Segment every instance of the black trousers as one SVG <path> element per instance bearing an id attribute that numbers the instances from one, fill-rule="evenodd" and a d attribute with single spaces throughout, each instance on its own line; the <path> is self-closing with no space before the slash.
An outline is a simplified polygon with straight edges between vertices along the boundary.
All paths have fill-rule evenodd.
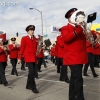
<path id="1" fill-rule="evenodd" d="M 63 63 L 63 59 L 62 58 L 58 58 L 57 61 L 57 72 L 60 72 L 61 71 L 61 67 Z"/>
<path id="2" fill-rule="evenodd" d="M 34 80 L 35 70 L 35 63 L 33 62 L 29 62 L 27 63 L 28 67 L 28 71 L 29 69 L 28 75 L 26 87 L 27 88 L 35 89 L 36 87 L 35 78 Z"/>
<path id="3" fill-rule="evenodd" d="M 55 57 L 53 56 L 51 56 L 51 60 L 54 64 L 55 62 Z"/>
<path id="4" fill-rule="evenodd" d="M 17 71 L 16 67 L 17 63 L 17 58 L 11 58 L 12 69 L 11 74 L 13 75 L 15 74 L 13 73 L 18 74 Z"/>
<path id="5" fill-rule="evenodd" d="M 51 54 L 51 60 L 53 63 L 53 56 Z"/>
<path id="6" fill-rule="evenodd" d="M 69 87 L 69 100 L 84 100 L 83 89 L 83 82 L 82 73 L 82 69 L 83 65 L 81 64 L 77 64 L 79 65 L 71 65 L 69 66 L 71 70 L 71 75 Z"/>
<path id="7" fill-rule="evenodd" d="M 0 84 L 5 84 L 3 83 L 7 82 L 5 75 L 6 62 L 0 62 Z"/>
<path id="8" fill-rule="evenodd" d="M 99 67 L 100 60 L 100 56 L 98 55 L 93 55 L 93 57 L 94 67 Z"/>
<path id="9" fill-rule="evenodd" d="M 21 70 L 25 70 L 25 64 L 24 57 L 22 57 L 21 62 Z"/>
<path id="10" fill-rule="evenodd" d="M 38 58 L 38 64 L 37 62 L 38 70 L 41 70 L 41 67 L 43 58 Z"/>
<path id="11" fill-rule="evenodd" d="M 65 65 L 61 66 L 60 77 L 60 79 L 64 79 L 64 80 L 68 79 L 68 76 L 67 67 L 68 66 Z"/>
<path id="12" fill-rule="evenodd" d="M 65 65 L 63 65 L 63 58 L 58 58 L 60 66 L 61 66 L 60 76 L 61 77 L 59 78 L 64 80 L 68 79 L 67 66 Z"/>
<path id="13" fill-rule="evenodd" d="M 35 73 L 34 77 L 38 77 L 38 66 L 35 62 Z"/>
<path id="14" fill-rule="evenodd" d="M 46 67 L 46 63 L 44 58 L 43 57 L 42 62 L 44 66 L 45 67 Z"/>
<path id="15" fill-rule="evenodd" d="M 56 57 L 55 57 L 55 64 L 56 66 L 58 62 L 58 58 Z"/>
<path id="16" fill-rule="evenodd" d="M 44 56 L 44 60 L 47 61 L 48 60 L 48 56 Z"/>
<path id="17" fill-rule="evenodd" d="M 92 53 L 88 53 L 88 62 L 89 63 L 85 64 L 84 69 L 84 74 L 87 74 L 88 66 L 90 65 L 91 70 L 93 75 L 95 75 L 96 74 L 94 68 L 93 57 Z"/>

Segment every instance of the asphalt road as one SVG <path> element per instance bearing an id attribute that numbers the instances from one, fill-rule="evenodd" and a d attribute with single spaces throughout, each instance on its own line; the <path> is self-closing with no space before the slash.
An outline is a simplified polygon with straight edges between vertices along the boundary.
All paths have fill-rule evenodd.
<path id="1" fill-rule="evenodd" d="M 22 71 L 20 68 L 20 65 L 17 65 L 17 68 L 19 76 L 11 75 L 11 68 L 12 68 L 10 63 L 8 61 L 8 65 L 6 69 L 6 77 L 8 81 L 9 85 L 6 87 L 5 87 L 2 85 L 0 85 L 0 100 L 68 100 L 68 98 L 69 84 L 64 82 L 60 82 L 59 79 L 59 75 L 56 71 L 56 66 L 49 61 L 50 62 L 46 65 L 49 67 L 45 68 L 42 64 L 42 72 L 39 73 L 39 79 L 35 79 L 36 81 L 37 89 L 39 90 L 39 94 L 35 94 L 30 90 L 25 89 L 26 85 L 28 70 L 26 66 L 26 71 Z M 96 78 L 95 79 L 91 73 L 91 72 L 90 68 L 88 72 L 89 76 L 90 77 L 83 77 L 84 79 L 84 92 L 85 100 L 100 100 L 100 77 Z M 100 75 L 100 68 L 95 68 L 97 73 Z M 68 67 L 68 74 L 70 78 L 70 70 Z"/>

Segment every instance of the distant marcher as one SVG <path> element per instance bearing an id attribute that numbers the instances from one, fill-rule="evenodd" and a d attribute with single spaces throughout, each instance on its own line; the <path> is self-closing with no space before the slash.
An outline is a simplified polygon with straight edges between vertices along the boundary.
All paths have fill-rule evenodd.
<path id="1" fill-rule="evenodd" d="M 10 45 L 8 46 L 10 51 L 10 53 L 9 57 L 11 61 L 12 67 L 11 75 L 17 74 L 15 75 L 18 76 L 18 73 L 16 68 L 18 55 L 19 45 L 16 44 L 16 38 L 14 37 L 12 38 L 11 39 L 12 44 L 8 44 Z"/>
<path id="2" fill-rule="evenodd" d="M 4 39 L 0 38 L 0 84 L 4 84 L 5 87 L 6 85 L 7 87 L 8 83 L 6 79 L 5 73 L 5 69 L 7 65 L 7 57 L 8 53 L 7 55 L 8 50 L 6 46 L 3 45 L 3 40 Z"/>

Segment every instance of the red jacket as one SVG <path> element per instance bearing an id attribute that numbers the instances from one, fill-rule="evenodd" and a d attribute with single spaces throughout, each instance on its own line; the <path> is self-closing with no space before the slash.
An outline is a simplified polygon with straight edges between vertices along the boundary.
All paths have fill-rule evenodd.
<path id="1" fill-rule="evenodd" d="M 57 42 L 55 45 L 55 57 L 58 57 L 58 52 L 57 54 L 58 48 Z"/>
<path id="2" fill-rule="evenodd" d="M 36 56 L 37 44 L 37 40 L 34 36 L 32 41 L 28 35 L 26 36 L 25 36 L 21 39 L 21 43 L 19 52 L 18 59 L 22 60 L 21 59 L 23 54 L 24 56 L 25 62 L 36 62 Z"/>
<path id="3" fill-rule="evenodd" d="M 93 54 L 96 55 L 100 55 L 100 44 L 98 43 L 96 43 L 93 49 Z"/>
<path id="4" fill-rule="evenodd" d="M 7 62 L 7 56 L 3 49 L 0 47 L 0 62 Z"/>
<path id="5" fill-rule="evenodd" d="M 51 48 L 51 55 L 54 56 L 55 56 L 55 46 Z"/>
<path id="6" fill-rule="evenodd" d="M 24 54 L 22 54 L 21 57 L 21 59 L 24 58 Z M 18 56 L 19 58 L 19 54 L 20 46 L 18 52 Z"/>
<path id="7" fill-rule="evenodd" d="M 93 49 L 92 44 L 88 41 L 86 41 L 86 47 L 87 53 L 93 53 Z"/>
<path id="8" fill-rule="evenodd" d="M 88 62 L 88 58 L 86 48 L 86 39 L 84 34 L 83 31 L 80 33 L 76 35 L 75 34 L 74 32 L 76 29 L 73 25 L 69 24 L 68 25 L 61 28 L 61 33 L 63 37 L 64 41 L 64 48 L 63 63 L 64 65 L 68 65 L 81 64 L 86 64 Z"/>
<path id="9" fill-rule="evenodd" d="M 62 35 L 61 35 L 57 37 L 57 45 L 58 49 L 57 50 L 57 54 L 58 58 L 63 58 L 64 54 L 64 41 L 62 37 Z"/>
<path id="10" fill-rule="evenodd" d="M 9 58 L 18 58 L 18 51 L 19 49 L 16 45 L 15 48 L 13 44 L 11 44 L 8 46 L 10 51 Z"/>
<path id="11" fill-rule="evenodd" d="M 40 53 L 39 53 L 37 57 L 40 58 L 44 58 L 44 55 L 43 48 Z"/>

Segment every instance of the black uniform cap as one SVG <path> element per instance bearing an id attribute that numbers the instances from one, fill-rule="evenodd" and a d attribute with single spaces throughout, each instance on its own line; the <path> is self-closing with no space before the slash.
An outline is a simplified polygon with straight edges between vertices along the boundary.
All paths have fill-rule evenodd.
<path id="1" fill-rule="evenodd" d="M 65 18 L 67 18 L 67 19 L 77 10 L 79 10 L 77 8 L 73 8 L 71 9 L 65 14 Z"/>
<path id="2" fill-rule="evenodd" d="M 12 39 L 11 37 L 11 41 L 16 41 L 16 38 L 14 36 Z"/>
<path id="3" fill-rule="evenodd" d="M 26 27 L 26 31 L 28 32 L 30 30 L 35 30 L 35 26 L 34 25 L 30 25 Z"/>

